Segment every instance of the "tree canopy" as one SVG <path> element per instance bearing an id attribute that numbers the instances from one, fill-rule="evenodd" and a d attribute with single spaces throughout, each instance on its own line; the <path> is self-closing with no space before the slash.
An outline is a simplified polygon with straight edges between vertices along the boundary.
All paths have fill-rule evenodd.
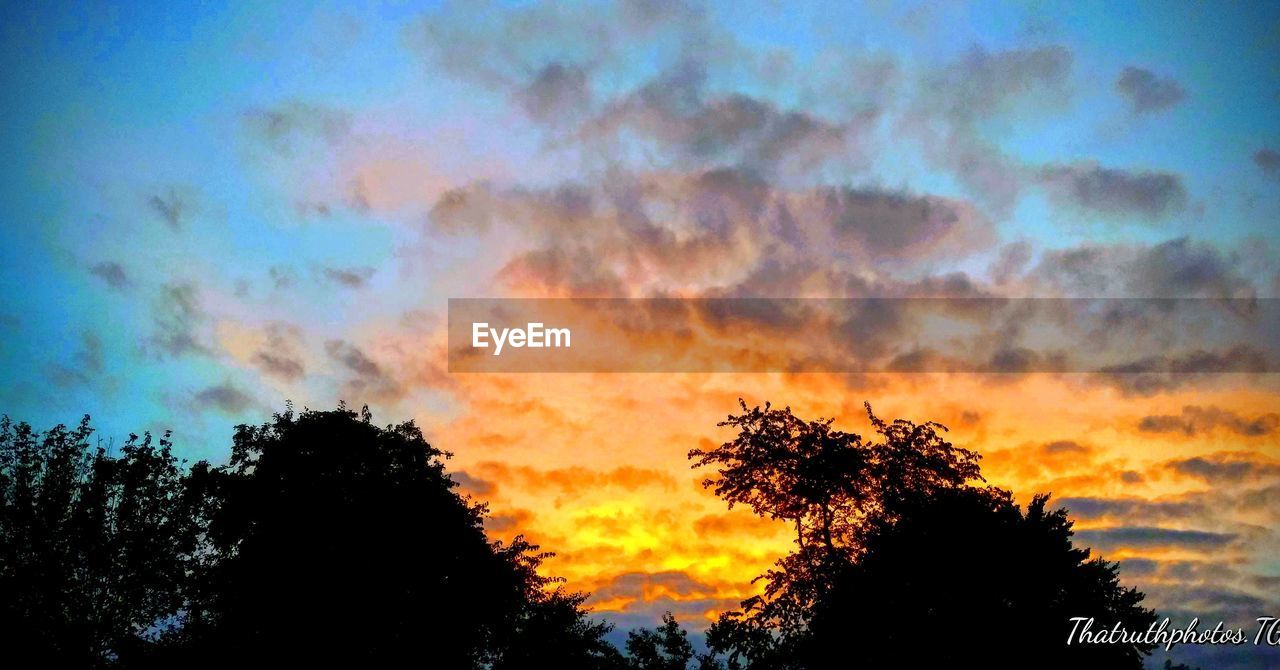
<path id="1" fill-rule="evenodd" d="M 567 591 L 537 570 L 546 553 L 519 537 L 509 544 L 489 541 L 483 530 L 485 507 L 458 494 L 443 465 L 448 455 L 428 444 L 413 422 L 383 427 L 373 424 L 367 408 L 359 414 L 341 407 L 335 411 L 286 411 L 264 425 L 237 427 L 228 465 L 214 468 L 202 462 L 185 472 L 171 455 L 168 439 L 131 438 L 116 456 L 90 446 L 88 417 L 74 431 L 58 426 L 38 436 L 28 425 L 0 424 L 0 600 L 9 656 L 61 667 L 225 667 L 246 664 L 397 666 L 409 661 L 444 668 L 617 668 L 623 656 L 603 638 L 609 626 L 586 619 L 582 594 Z"/>
<path id="2" fill-rule="evenodd" d="M 831 419 L 802 420 L 788 408 L 748 407 L 740 401 L 742 412 L 719 424 L 738 429 L 735 438 L 715 449 L 690 451 L 695 467 L 717 467 L 717 474 L 703 482 L 731 506 L 748 503 L 757 514 L 795 524 L 796 548 L 762 576 L 763 594 L 744 600 L 741 611 L 724 614 L 707 632 L 711 656 L 728 669 L 818 669 L 832 667 L 941 666 L 965 659 L 991 667 L 1140 667 L 1149 648 L 1128 645 L 1066 646 L 1071 616 L 1090 616 L 1144 631 L 1155 615 L 1139 606 L 1143 594 L 1120 586 L 1116 567 L 1071 544 L 1071 523 L 1064 510 L 1047 511 L 1048 496 L 1037 496 L 1023 513 L 1008 491 L 982 485 L 978 455 L 944 440 L 942 424 L 882 420 L 866 407 L 877 441 L 835 429 Z"/>
<path id="3" fill-rule="evenodd" d="M 1048 507 L 1048 495 L 1035 496 L 1023 510 L 1010 492 L 984 484 L 977 454 L 947 442 L 941 424 L 881 420 L 866 406 L 874 438 L 836 429 L 833 419 L 803 420 L 788 408 L 750 407 L 740 401 L 741 412 L 722 422 L 737 434 L 718 448 L 689 452 L 695 467 L 716 469 L 703 483 L 723 499 L 795 528 L 795 548 L 762 576 L 763 589 L 709 627 L 703 652 L 669 612 L 658 628 L 629 631 L 623 652 L 605 640 L 611 627 L 587 615 L 584 595 L 543 574 L 544 551 L 519 536 L 507 543 L 490 540 L 483 529 L 487 506 L 459 493 L 445 466 L 450 455 L 430 445 L 414 423 L 377 426 L 368 410 L 284 411 L 262 425 L 237 426 L 227 464 L 187 466 L 173 457 L 170 437 L 131 436 L 120 446 L 93 444 L 89 419 L 37 433 L 26 424 L 0 421 L 0 629 L 7 658 L 19 667 L 118 668 L 217 668 L 240 665 L 422 666 L 464 670 L 510 670 L 547 667 L 567 670 L 820 670 L 833 667 L 943 666 L 976 661 L 986 667 L 1139 668 L 1149 649 L 1134 645 L 1066 646 L 1069 618 L 1083 616 L 1142 630 L 1154 619 L 1138 591 L 1120 585 L 1117 567 L 1074 545 L 1067 511 Z"/>

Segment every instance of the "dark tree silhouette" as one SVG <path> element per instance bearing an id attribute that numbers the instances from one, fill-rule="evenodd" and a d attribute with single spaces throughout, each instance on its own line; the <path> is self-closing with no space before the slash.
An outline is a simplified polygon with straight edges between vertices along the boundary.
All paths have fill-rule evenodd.
<path id="1" fill-rule="evenodd" d="M 702 482 L 730 504 L 748 504 L 758 515 L 787 521 L 795 526 L 797 550 L 764 575 L 764 594 L 744 601 L 745 618 L 750 624 L 790 635 L 803 629 L 812 608 L 830 586 L 835 571 L 855 559 L 864 548 L 863 536 L 878 520 L 895 517 L 897 507 L 910 498 L 961 485 L 979 477 L 978 456 L 943 440 L 938 431 L 946 428 L 934 423 L 916 424 L 901 420 L 886 424 L 866 409 L 882 441 L 866 441 L 859 435 L 833 429 L 831 419 L 808 421 L 796 417 L 789 408 L 775 409 L 769 406 L 749 408 L 739 399 L 743 414 L 730 416 L 718 425 L 737 428 L 737 437 L 715 449 L 690 451 L 695 467 L 717 466 L 717 476 Z"/>
<path id="2" fill-rule="evenodd" d="M 695 652 L 684 631 L 671 613 L 667 611 L 662 618 L 663 625 L 656 629 L 641 629 L 629 632 L 626 644 L 627 653 L 632 667 L 638 670 L 686 670 L 695 656 Z"/>
<path id="3" fill-rule="evenodd" d="M 359 415 L 342 408 L 334 411 L 277 414 L 270 424 L 238 427 L 229 466 L 208 472 L 205 483 L 214 506 L 208 536 L 217 560 L 203 570 L 185 629 L 184 660 L 211 666 L 279 664 L 291 667 L 322 663 L 342 667 L 396 667 L 409 663 L 432 668 L 611 667 L 619 655 L 602 638 L 608 627 L 585 621 L 579 595 L 548 589 L 552 581 L 535 572 L 545 555 L 520 538 L 510 544 L 490 543 L 483 531 L 484 506 L 460 497 L 444 470 L 445 453 L 430 446 L 412 422 L 383 428 L 372 424 L 367 408 Z"/>
<path id="4" fill-rule="evenodd" d="M 843 570 L 810 615 L 808 633 L 798 646 L 805 668 L 829 667 L 850 657 L 851 647 L 866 667 L 884 667 L 905 661 L 939 668 L 961 659 L 981 660 L 987 668 L 1140 668 L 1151 646 L 1066 644 L 1075 617 L 1094 617 L 1105 629 L 1118 622 L 1127 630 L 1145 631 L 1155 620 L 1154 613 L 1139 606 L 1144 595 L 1119 584 L 1116 566 L 1071 545 L 1071 523 L 1065 510 L 1046 510 L 1048 496 L 1036 496 L 1023 513 L 1006 490 L 960 487 L 922 497 L 902 506 L 897 520 L 880 523 L 867 540 L 867 551 Z"/>
<path id="5" fill-rule="evenodd" d="M 367 408 L 359 415 L 342 407 L 332 412 L 284 412 L 262 426 L 238 426 L 229 465 L 214 469 L 200 462 L 184 475 L 165 438 L 131 437 L 116 456 L 90 446 L 88 417 L 75 431 L 59 426 L 42 434 L 5 419 L 0 425 L 0 647 L 8 667 L 224 668 L 241 666 L 412 667 L 501 670 L 547 666 L 569 670 L 621 670 L 625 657 L 604 639 L 610 627 L 586 618 L 582 596 L 537 573 L 547 554 L 519 537 L 508 544 L 489 542 L 481 527 L 487 508 L 458 494 L 442 463 L 449 455 L 430 446 L 414 424 L 374 426 Z"/>
<path id="6" fill-rule="evenodd" d="M 261 426 L 237 426 L 229 464 L 216 468 L 199 462 L 185 474 L 164 439 L 132 436 L 115 454 L 90 446 L 88 417 L 74 430 L 59 426 L 39 435 L 26 425 L 0 421 L 0 629 L 6 660 L 18 666 L 208 668 L 266 665 L 510 670 L 545 667 L 566 670 L 754 670 L 978 663 L 985 667 L 1140 667 L 1145 647 L 1064 645 L 1071 616 L 1143 630 L 1154 619 L 1137 591 L 1120 587 L 1115 566 L 1071 545 L 1071 524 L 1063 510 L 1049 511 L 1043 495 L 1022 511 L 1005 490 L 971 485 L 981 480 L 977 455 L 943 440 L 938 423 L 882 422 L 867 407 L 878 440 L 836 430 L 831 420 L 805 421 L 784 410 L 743 406 L 723 424 L 738 428 L 737 438 L 716 449 L 690 452 L 696 466 L 717 466 L 719 475 L 703 483 L 728 501 L 794 525 L 797 547 L 764 576 L 764 592 L 718 620 L 707 633 L 708 654 L 698 655 L 669 612 L 658 629 L 631 632 L 625 656 L 604 640 L 610 628 L 586 617 L 583 594 L 570 592 L 537 570 L 548 555 L 520 537 L 507 544 L 491 542 L 482 530 L 486 507 L 458 494 L 443 465 L 449 455 L 429 445 L 413 422 L 379 428 L 364 411 L 284 412 Z"/>
<path id="7" fill-rule="evenodd" d="M 154 442 L 151 435 L 131 435 L 116 457 L 89 442 L 92 432 L 87 415 L 75 430 L 60 425 L 40 434 L 5 417 L 0 423 L 0 633 L 5 661 L 11 667 L 97 667 L 138 657 L 182 606 L 182 589 L 197 542 L 199 500 L 190 497 L 166 436 Z"/>
<path id="8" fill-rule="evenodd" d="M 757 514 L 794 523 L 797 548 L 763 576 L 764 594 L 743 601 L 743 611 L 724 614 L 708 631 L 708 645 L 723 668 L 818 670 L 833 667 L 949 666 L 964 660 L 985 667 L 1139 667 L 1148 649 L 1134 646 L 1066 647 L 1071 617 L 1083 616 L 1144 631 L 1155 615 L 1139 606 L 1143 594 L 1119 585 L 1115 564 L 1089 559 L 1089 550 L 1073 548 L 1066 511 L 1045 511 L 1046 497 L 1037 497 L 1024 515 L 1006 491 L 970 484 L 981 480 L 977 455 L 943 440 L 941 424 L 880 420 L 866 407 L 879 442 L 833 429 L 832 420 L 804 421 L 787 409 L 749 408 L 740 401 L 743 412 L 720 424 L 738 428 L 738 437 L 714 450 L 693 450 L 694 467 L 718 465 L 718 476 L 703 483 L 729 502 L 749 504 Z"/>

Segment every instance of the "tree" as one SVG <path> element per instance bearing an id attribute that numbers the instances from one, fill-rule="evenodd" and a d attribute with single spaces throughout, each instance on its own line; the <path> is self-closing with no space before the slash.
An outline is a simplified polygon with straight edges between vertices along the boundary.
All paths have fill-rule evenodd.
<path id="1" fill-rule="evenodd" d="M 116 455 L 91 447 L 88 417 L 73 431 L 60 425 L 40 435 L 25 424 L 0 421 L 0 630 L 6 662 L 16 667 L 213 668 L 275 664 L 292 666 L 484 668 L 488 670 L 552 667 L 568 670 L 622 670 L 626 659 L 604 639 L 610 626 L 587 619 L 583 595 L 565 590 L 559 580 L 538 574 L 547 553 L 520 537 L 509 543 L 490 542 L 481 527 L 487 508 L 459 495 L 443 464 L 449 455 L 430 446 L 412 422 L 382 428 L 372 424 L 367 407 L 360 415 L 341 407 L 331 412 L 284 412 L 262 426 L 237 426 L 229 464 L 215 468 L 202 461 L 186 472 L 171 454 L 170 439 L 132 436 Z"/>
<path id="2" fill-rule="evenodd" d="M 199 529 L 195 512 L 200 502 L 185 485 L 167 435 L 154 442 L 151 435 L 131 435 L 116 457 L 88 442 L 93 431 L 87 415 L 74 430 L 61 425 L 39 434 L 27 424 L 0 419 L 0 630 L 5 635 L 5 659 L 19 667 L 98 667 L 139 657 L 182 607 L 182 591 L 196 548 Z"/>
<path id="3" fill-rule="evenodd" d="M 342 407 L 333 411 L 284 412 L 265 425 L 237 427 L 229 465 L 209 471 L 203 482 L 213 506 L 207 539 L 213 559 L 200 572 L 178 657 L 187 665 L 224 666 L 248 663 L 294 666 L 324 663 L 350 667 L 390 667 L 410 662 L 440 668 L 527 667 L 532 663 L 574 668 L 608 667 L 619 655 L 601 639 L 608 627 L 585 622 L 581 596 L 556 589 L 554 581 L 536 573 L 546 555 L 520 537 L 510 544 L 490 543 L 482 528 L 486 508 L 458 495 L 443 466 L 448 455 L 429 445 L 413 422 L 384 427 L 373 424 L 367 408 L 359 415 Z"/>
<path id="4" fill-rule="evenodd" d="M 1151 645 L 1102 644 L 1067 644 L 1073 617 L 1091 617 L 1108 627 L 1118 622 L 1125 630 L 1144 631 L 1155 621 L 1154 613 L 1139 606 L 1144 595 L 1119 583 L 1116 564 L 1090 557 L 1090 550 L 1072 546 L 1071 523 L 1064 509 L 1047 510 L 1048 495 L 1036 496 L 1023 513 L 1009 492 L 995 488 L 958 487 L 915 499 L 901 507 L 897 520 L 880 522 L 867 541 L 867 551 L 842 570 L 810 615 L 807 633 L 796 647 L 805 667 L 822 669 L 855 657 L 865 668 L 904 664 L 943 667 L 962 659 L 979 659 L 989 668 L 1141 668 Z"/>
<path id="5" fill-rule="evenodd" d="M 641 629 L 629 632 L 626 644 L 626 649 L 632 665 L 636 670 L 686 670 L 695 655 L 692 644 L 688 641 L 686 633 L 670 612 L 666 612 L 662 617 L 663 625 L 657 629 Z"/>
<path id="6" fill-rule="evenodd" d="M 1119 585 L 1116 567 L 1071 546 L 1071 524 L 1063 510 L 1046 512 L 1047 496 L 1035 498 L 1024 516 L 1007 491 L 972 484 L 982 481 L 977 455 L 942 439 L 945 427 L 935 423 L 885 422 L 866 409 L 880 440 L 873 442 L 832 428 L 833 420 L 804 421 L 788 409 L 749 408 L 740 400 L 743 412 L 721 423 L 739 429 L 736 438 L 713 450 L 690 452 L 696 467 L 718 465 L 718 477 L 703 481 L 730 504 L 748 503 L 757 514 L 794 523 L 797 548 L 759 578 L 765 583 L 762 595 L 744 600 L 742 611 L 726 613 L 708 630 L 708 646 L 729 670 L 818 669 L 831 667 L 944 666 L 963 660 L 994 667 L 1138 667 L 1149 649 L 1139 646 L 1065 647 L 1071 616 L 1090 616 L 1144 631 L 1155 615 L 1139 606 L 1143 594 Z"/>
<path id="7" fill-rule="evenodd" d="M 834 429 L 832 418 L 807 421 L 796 417 L 789 407 L 780 410 L 768 405 L 750 408 L 739 398 L 742 414 L 730 416 L 718 425 L 737 428 L 737 437 L 714 449 L 690 451 L 695 467 L 718 466 L 717 476 L 702 481 L 732 507 L 736 504 L 748 504 L 756 514 L 795 525 L 797 551 L 779 560 L 775 568 L 764 575 L 764 594 L 743 602 L 745 619 L 751 625 L 777 630 L 786 635 L 802 630 L 810 610 L 829 586 L 833 572 L 857 557 L 864 548 L 863 536 L 878 520 L 894 518 L 898 506 L 909 498 L 960 485 L 980 477 L 977 454 L 950 444 L 939 435 L 946 428 L 936 423 L 917 424 L 902 420 L 887 423 L 874 416 L 868 403 L 866 410 L 882 441 L 866 441 L 859 435 Z M 747 637 L 761 643 L 767 638 L 757 633 Z"/>

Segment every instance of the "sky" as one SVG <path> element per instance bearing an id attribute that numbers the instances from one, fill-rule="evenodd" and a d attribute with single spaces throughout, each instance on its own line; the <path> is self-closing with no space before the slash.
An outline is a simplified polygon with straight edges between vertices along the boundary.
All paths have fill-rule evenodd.
<path id="1" fill-rule="evenodd" d="M 687 451 L 728 439 L 718 424 L 744 397 L 869 433 L 864 400 L 881 416 L 943 422 L 956 443 L 984 454 L 983 473 L 1024 500 L 1043 490 L 1073 511 L 1079 540 L 1114 561 L 1162 614 L 1217 620 L 1280 614 L 1280 390 L 1266 346 L 1197 352 L 1195 375 L 1184 359 L 1148 357 L 1122 374 L 605 374 L 449 374 L 446 358 L 446 300 L 467 297 L 1002 297 L 1270 299 L 1280 297 L 1280 6 L 1273 3 L 710 3 L 634 0 L 554 6 L 519 3 L 6 3 L 0 11 L 3 128 L 0 147 L 0 412 L 45 427 L 89 413 L 108 444 L 134 432 L 171 430 L 183 458 L 225 460 L 234 424 L 261 422 L 284 407 L 369 406 L 382 423 L 416 419 L 470 494 L 491 503 L 494 537 L 523 533 L 559 554 L 546 567 L 593 594 L 588 604 L 621 627 L 651 623 L 667 609 L 697 629 L 753 591 L 751 580 L 790 548 L 786 530 L 723 506 L 688 468 Z M 1253 649 L 1200 649 L 1213 667 L 1251 667 Z M 756 333 L 752 346 L 810 340 L 781 326 Z M 853 351 L 878 339 L 862 330 L 842 344 Z"/>

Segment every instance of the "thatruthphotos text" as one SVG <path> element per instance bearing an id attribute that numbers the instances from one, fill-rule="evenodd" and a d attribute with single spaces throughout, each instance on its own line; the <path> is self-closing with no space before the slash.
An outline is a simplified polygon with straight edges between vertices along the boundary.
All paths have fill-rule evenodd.
<path id="1" fill-rule="evenodd" d="M 1251 641 L 1253 645 L 1280 646 L 1280 618 L 1269 616 L 1257 617 L 1258 628 L 1251 637 L 1243 628 L 1228 628 L 1224 622 L 1219 622 L 1212 628 L 1200 629 L 1200 619 L 1195 617 L 1185 628 L 1172 628 L 1169 617 L 1152 624 L 1144 631 L 1127 630 L 1118 622 L 1109 628 L 1094 629 L 1095 619 L 1086 617 L 1071 617 L 1073 625 L 1067 640 L 1067 644 L 1138 644 L 1161 645 L 1167 650 L 1178 644 L 1217 645 L 1240 645 Z"/>

